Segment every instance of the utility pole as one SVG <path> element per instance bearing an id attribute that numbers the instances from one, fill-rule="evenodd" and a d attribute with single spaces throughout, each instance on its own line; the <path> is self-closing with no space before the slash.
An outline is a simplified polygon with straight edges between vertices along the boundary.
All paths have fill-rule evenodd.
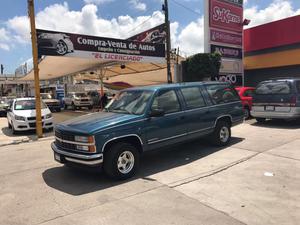
<path id="1" fill-rule="evenodd" d="M 42 123 L 41 112 L 41 108 L 40 87 L 39 74 L 38 63 L 38 59 L 37 40 L 35 23 L 34 2 L 34 0 L 28 0 L 28 12 L 30 20 L 31 32 L 32 47 L 33 61 L 34 72 L 35 88 L 35 96 L 36 104 L 35 102 L 36 108 L 36 131 L 38 138 L 44 137 L 43 136 Z"/>
<path id="2" fill-rule="evenodd" d="M 168 4 L 168 0 L 164 0 L 163 10 L 165 13 L 165 21 L 166 39 L 166 48 L 167 66 L 167 79 L 168 83 L 172 83 L 171 67 L 170 62 L 170 52 L 171 48 L 170 31 L 170 24 L 169 17 Z"/>

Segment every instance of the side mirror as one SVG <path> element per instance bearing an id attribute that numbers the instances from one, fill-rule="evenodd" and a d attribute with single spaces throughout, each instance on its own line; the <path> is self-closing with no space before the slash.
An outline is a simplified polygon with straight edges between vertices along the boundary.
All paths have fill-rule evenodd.
<path id="1" fill-rule="evenodd" d="M 165 114 L 164 110 L 160 109 L 152 109 L 149 115 L 151 117 L 161 117 L 165 115 Z"/>

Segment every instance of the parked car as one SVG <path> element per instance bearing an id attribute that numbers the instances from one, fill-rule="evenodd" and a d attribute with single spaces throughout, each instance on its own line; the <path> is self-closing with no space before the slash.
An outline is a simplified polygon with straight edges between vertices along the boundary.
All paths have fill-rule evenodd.
<path id="1" fill-rule="evenodd" d="M 33 98 L 18 98 L 14 100 L 13 100 L 10 106 L 9 110 L 7 114 L 8 126 L 12 131 L 14 135 L 17 131 L 25 131 L 32 130 L 36 129 L 36 116 L 35 99 Z M 53 118 L 51 112 L 47 106 L 42 102 L 41 101 L 41 106 L 42 120 L 43 128 L 48 129 L 52 129 L 53 127 Z"/>
<path id="2" fill-rule="evenodd" d="M 245 119 L 249 119 L 251 115 L 250 116 L 250 112 L 252 108 L 252 97 L 255 90 L 255 88 L 251 87 L 237 87 L 235 88 L 239 94 L 240 98 L 242 102 L 245 114 Z"/>
<path id="3" fill-rule="evenodd" d="M 237 93 L 228 83 L 213 82 L 201 83 L 194 83 L 176 84 L 125 89 L 118 94 L 104 112 L 89 114 L 58 124 L 55 129 L 55 140 L 52 144 L 55 160 L 61 163 L 73 163 L 91 166 L 103 166 L 104 172 L 112 178 L 125 179 L 134 175 L 138 168 L 141 153 L 155 149 L 181 143 L 190 140 L 206 136 L 215 144 L 219 146 L 225 146 L 230 142 L 232 126 L 242 123 L 244 118 L 243 106 Z"/>
<path id="4" fill-rule="evenodd" d="M 93 105 L 93 103 L 91 99 L 86 93 L 80 92 L 69 92 L 64 99 L 65 110 L 66 109 L 70 106 L 74 110 L 78 108 L 87 107 L 90 109 L 92 109 Z"/>
<path id="5" fill-rule="evenodd" d="M 41 93 L 41 97 L 44 103 L 47 105 L 51 112 L 55 112 L 53 111 L 60 112 L 61 110 L 61 106 L 60 101 L 54 98 L 53 97 L 50 93 Z"/>
<path id="6" fill-rule="evenodd" d="M 61 33 L 47 33 L 43 32 L 38 35 L 38 47 L 41 51 L 50 53 L 54 55 L 65 55 L 65 54 L 74 52 L 74 48 L 73 44 L 68 35 Z"/>
<path id="7" fill-rule="evenodd" d="M 0 116 L 6 116 L 8 108 L 9 108 L 9 104 L 6 99 L 0 99 Z"/>
<path id="8" fill-rule="evenodd" d="M 267 119 L 285 119 L 289 120 L 294 119 L 300 119 L 300 78 L 288 78 L 286 79 L 277 79 L 260 82 L 257 87 L 253 96 L 253 106 L 251 111 L 251 115 L 259 122 L 263 122 Z"/>

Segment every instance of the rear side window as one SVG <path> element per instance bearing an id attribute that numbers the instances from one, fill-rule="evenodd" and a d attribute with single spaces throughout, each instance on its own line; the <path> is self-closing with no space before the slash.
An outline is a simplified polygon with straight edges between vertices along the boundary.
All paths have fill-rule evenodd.
<path id="1" fill-rule="evenodd" d="M 290 94 L 291 92 L 291 88 L 290 83 L 283 81 L 273 81 L 275 82 L 270 82 L 260 83 L 257 87 L 255 93 L 260 95 L 277 94 Z"/>
<path id="2" fill-rule="evenodd" d="M 159 93 L 154 99 L 151 109 L 163 109 L 166 114 L 180 111 L 180 105 L 176 94 L 174 90 L 167 90 L 165 91 L 160 91 Z"/>
<path id="3" fill-rule="evenodd" d="M 214 104 L 219 104 L 232 102 L 237 101 L 241 100 L 240 99 L 236 91 L 231 87 L 227 85 L 207 85 L 206 88 Z"/>
<path id="4" fill-rule="evenodd" d="M 205 106 L 205 102 L 203 97 L 201 93 L 199 88 L 197 87 L 193 87 L 189 88 L 185 88 L 181 89 L 181 91 L 184 97 L 186 104 L 187 108 L 189 109 L 193 109 L 203 107 Z"/>

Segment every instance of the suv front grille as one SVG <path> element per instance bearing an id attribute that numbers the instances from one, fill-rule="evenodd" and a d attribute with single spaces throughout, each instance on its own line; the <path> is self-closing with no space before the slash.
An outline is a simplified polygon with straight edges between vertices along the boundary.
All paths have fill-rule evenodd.
<path id="1" fill-rule="evenodd" d="M 74 135 L 72 135 L 60 132 L 56 130 L 55 132 L 55 136 L 60 139 L 70 141 L 74 141 L 75 139 Z"/>

